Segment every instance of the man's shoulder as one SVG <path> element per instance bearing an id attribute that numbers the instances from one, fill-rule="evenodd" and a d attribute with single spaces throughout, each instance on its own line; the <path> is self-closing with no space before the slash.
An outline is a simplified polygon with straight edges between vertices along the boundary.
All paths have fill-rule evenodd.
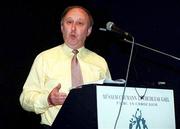
<path id="1" fill-rule="evenodd" d="M 60 49 L 62 49 L 62 45 L 58 45 L 56 46 L 55 46 L 51 48 L 45 50 L 41 52 L 37 55 L 36 59 L 42 58 L 45 59 L 49 59 L 54 58 L 54 60 L 57 56 L 58 58 L 58 54 L 59 56 L 62 50 Z"/>
<path id="2" fill-rule="evenodd" d="M 42 53 L 48 53 L 46 54 L 51 53 L 59 52 L 61 50 L 62 46 L 63 45 L 58 45 L 56 46 L 55 46 L 46 50 L 42 51 Z"/>
<path id="3" fill-rule="evenodd" d="M 45 50 L 38 54 L 41 55 L 45 56 L 59 53 L 61 51 L 62 45 L 59 45 L 55 46 L 51 48 Z"/>
<path id="4" fill-rule="evenodd" d="M 105 60 L 104 57 L 97 53 L 89 49 L 85 48 L 85 52 L 87 56 L 88 55 L 89 58 L 93 58 L 97 60 L 101 60 L 104 61 Z"/>

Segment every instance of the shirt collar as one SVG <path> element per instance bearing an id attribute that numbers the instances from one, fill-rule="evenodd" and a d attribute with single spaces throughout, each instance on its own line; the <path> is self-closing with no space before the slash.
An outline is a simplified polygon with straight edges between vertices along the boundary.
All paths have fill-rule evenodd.
<path id="1" fill-rule="evenodd" d="M 67 46 L 65 42 L 64 44 L 63 42 L 62 47 L 66 55 L 67 54 L 69 56 L 73 55 L 72 51 L 73 49 Z M 79 52 L 78 55 L 80 55 L 84 52 L 82 51 L 85 51 L 85 47 L 84 46 L 78 49 Z"/>

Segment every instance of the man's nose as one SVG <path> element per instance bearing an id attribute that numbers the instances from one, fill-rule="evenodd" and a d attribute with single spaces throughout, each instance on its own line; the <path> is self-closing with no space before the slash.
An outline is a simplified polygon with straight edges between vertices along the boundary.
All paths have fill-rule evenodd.
<path id="1" fill-rule="evenodd" d="M 76 30 L 76 25 L 73 23 L 71 27 L 71 30 L 74 31 Z"/>

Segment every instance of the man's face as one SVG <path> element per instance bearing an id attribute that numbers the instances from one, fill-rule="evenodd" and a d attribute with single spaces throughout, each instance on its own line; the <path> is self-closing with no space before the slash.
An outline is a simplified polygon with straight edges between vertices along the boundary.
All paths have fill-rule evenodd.
<path id="1" fill-rule="evenodd" d="M 65 43 L 71 48 L 73 49 L 77 49 L 83 46 L 87 36 L 89 36 L 91 32 L 92 28 L 91 26 L 90 28 L 89 18 L 87 13 L 83 10 L 79 8 L 73 8 L 75 9 L 71 9 L 65 16 L 62 21 L 61 28 L 61 29 Z"/>

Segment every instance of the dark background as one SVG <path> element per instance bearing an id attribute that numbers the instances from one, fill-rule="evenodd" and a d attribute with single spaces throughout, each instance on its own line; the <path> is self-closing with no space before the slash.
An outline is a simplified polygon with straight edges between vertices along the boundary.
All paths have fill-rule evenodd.
<path id="1" fill-rule="evenodd" d="M 24 111 L 20 106 L 19 101 L 19 96 L 22 90 L 23 85 L 28 74 L 34 59 L 38 53 L 44 50 L 58 45 L 63 42 L 59 27 L 59 21 L 60 15 L 64 8 L 70 5 L 82 5 L 91 11 L 94 17 L 95 23 L 92 35 L 87 40 L 87 47 L 101 55 L 107 60 L 113 79 L 125 78 L 131 45 L 121 41 L 122 37 L 117 34 L 108 32 L 103 32 L 98 30 L 99 27 L 104 27 L 108 21 L 112 21 L 118 26 L 126 31 L 131 33 L 135 38 L 135 42 L 139 43 L 175 56 L 180 57 L 179 45 L 180 41 L 180 2 L 171 0 L 168 1 L 158 0 L 145 1 L 141 0 L 129 0 L 123 1 L 109 0 L 102 0 L 80 1 L 82 0 L 72 1 L 68 0 L 55 2 L 35 1 L 17 1 L 11 1 L 1 2 L 0 7 L 0 43 L 1 41 L 0 57 L 1 61 L 0 66 L 0 83 L 1 87 L 0 100 L 1 113 L 0 128 L 3 129 L 24 128 L 28 129 L 37 128 L 39 123 L 40 119 L 36 114 Z M 137 84 L 137 86 L 167 89 L 173 89 L 174 91 L 176 118 L 177 129 L 179 128 L 180 118 L 179 106 L 180 102 L 178 101 L 180 89 L 179 87 L 180 83 L 180 61 L 171 58 L 139 47 L 135 45 L 129 76 L 129 84 Z M 162 86 L 157 84 L 160 81 L 167 83 Z"/>

